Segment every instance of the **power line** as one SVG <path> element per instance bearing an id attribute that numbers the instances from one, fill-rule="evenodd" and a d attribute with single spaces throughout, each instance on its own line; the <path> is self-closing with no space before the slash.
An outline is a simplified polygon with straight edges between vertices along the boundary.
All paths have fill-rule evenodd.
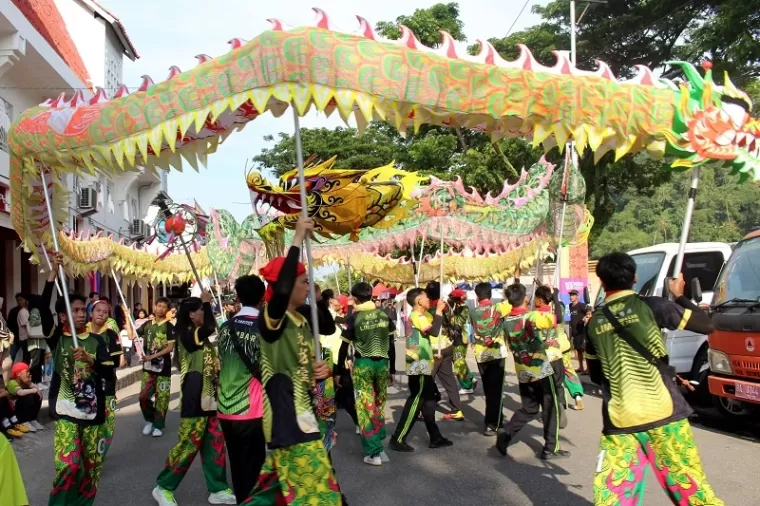
<path id="1" fill-rule="evenodd" d="M 507 33 L 506 36 L 508 36 L 511 34 L 512 30 L 513 29 L 523 13 L 527 6 L 530 2 L 530 0 L 526 0 L 521 9 L 518 15 L 515 20 L 514 20 Z"/>

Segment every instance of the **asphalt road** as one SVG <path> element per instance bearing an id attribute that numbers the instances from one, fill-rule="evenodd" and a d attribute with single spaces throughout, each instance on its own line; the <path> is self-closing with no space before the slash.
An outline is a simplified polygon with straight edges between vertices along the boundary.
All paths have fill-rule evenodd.
<path id="1" fill-rule="evenodd" d="M 456 422 L 439 421 L 442 432 L 456 443 L 452 448 L 430 450 L 423 423 L 416 424 L 408 442 L 418 450 L 411 454 L 388 453 L 393 462 L 377 468 L 363 464 L 360 443 L 348 416 L 340 412 L 338 423 L 339 439 L 333 454 L 339 481 L 351 506 L 427 506 L 438 505 L 517 506 L 540 505 L 588 506 L 593 504 L 592 481 L 601 426 L 601 400 L 593 395 L 586 396 L 586 410 L 579 412 L 569 411 L 569 426 L 562 433 L 562 446 L 572 452 L 572 458 L 562 461 L 544 462 L 535 457 L 542 444 L 540 423 L 536 421 L 526 427 L 505 459 L 493 449 L 494 439 L 480 435 L 484 406 L 482 391 L 479 387 L 476 395 L 466 397 L 466 421 Z M 164 438 L 154 439 L 140 435 L 143 424 L 137 400 L 138 384 L 120 391 L 120 411 L 117 416 L 115 439 L 105 464 L 95 505 L 148 506 L 154 504 L 150 494 L 165 459 L 176 438 L 179 377 L 175 375 L 172 384 L 173 394 Z M 694 419 L 694 432 L 709 480 L 726 504 L 739 506 L 754 504 L 760 493 L 760 465 L 757 426 L 753 424 L 731 427 L 708 409 Z M 46 431 L 14 443 L 32 506 L 45 506 L 53 477 L 52 424 Z M 207 495 L 199 461 L 194 464 L 175 495 L 180 506 L 207 505 Z M 392 431 L 401 411 L 406 395 L 405 386 L 397 384 L 389 390 L 388 422 Z M 670 506 L 651 474 L 647 488 L 646 506 Z M 515 378 L 509 376 L 505 407 L 510 414 L 519 404 Z M 405 383 L 404 376 L 396 377 Z"/>

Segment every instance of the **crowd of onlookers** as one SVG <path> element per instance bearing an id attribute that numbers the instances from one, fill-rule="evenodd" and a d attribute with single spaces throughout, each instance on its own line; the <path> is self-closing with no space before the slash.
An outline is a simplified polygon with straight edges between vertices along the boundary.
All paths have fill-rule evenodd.
<path id="1" fill-rule="evenodd" d="M 43 398 L 42 392 L 48 388 L 53 367 L 51 353 L 46 340 L 55 324 L 55 319 L 50 308 L 50 296 L 19 292 L 15 298 L 16 305 L 8 312 L 7 317 L 0 314 L 0 361 L 2 365 L 2 378 L 0 384 L 0 432 L 10 441 L 21 438 L 26 434 L 43 430 L 43 426 L 37 421 Z M 107 302 L 110 312 L 108 326 L 118 333 L 124 353 L 123 367 L 131 367 L 137 363 L 134 341 L 137 330 L 155 318 L 138 302 L 130 312 L 123 304 L 113 304 L 107 297 L 91 291 L 87 305 L 87 318 L 89 322 L 95 302 Z M 176 318 L 176 304 L 171 304 L 170 318 Z"/>

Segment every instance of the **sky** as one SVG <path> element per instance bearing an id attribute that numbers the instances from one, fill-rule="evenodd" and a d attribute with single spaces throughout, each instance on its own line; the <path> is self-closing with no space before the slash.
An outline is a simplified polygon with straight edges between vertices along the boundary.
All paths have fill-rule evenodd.
<path id="1" fill-rule="evenodd" d="M 289 0 L 285 2 L 265 2 L 248 0 L 97 0 L 122 21 L 140 56 L 134 63 L 125 58 L 123 77 L 124 83 L 131 88 L 140 86 L 142 75 L 150 75 L 156 83 L 165 79 L 172 64 L 186 71 L 196 65 L 195 55 L 206 54 L 215 57 L 229 51 L 227 41 L 235 37 L 250 40 L 270 27 L 266 19 L 277 18 L 292 26 L 312 25 L 315 17 L 312 7 L 318 6 L 326 12 L 334 26 L 345 32 L 353 32 L 358 26 L 354 14 L 361 15 L 371 23 L 395 20 L 398 15 L 411 15 L 415 9 L 429 7 L 437 2 L 433 0 L 387 0 L 371 2 L 359 2 L 344 0 Z M 208 160 L 208 166 L 197 174 L 191 169 L 182 173 L 171 171 L 168 192 L 174 201 L 191 203 L 194 198 L 207 212 L 210 208 L 227 209 L 239 222 L 252 212 L 244 175 L 245 162 L 271 145 L 262 139 L 266 135 L 293 131 L 292 115 L 286 114 L 277 119 L 268 114 L 249 123 L 244 130 L 231 135 Z M 459 0 L 460 14 L 469 43 L 481 38 L 504 37 L 525 3 L 521 0 L 498 2 L 483 0 Z M 301 127 L 335 127 L 344 125 L 336 113 L 331 119 L 312 113 L 301 119 Z M 546 4 L 547 0 L 530 0 L 512 31 L 517 31 L 537 23 L 540 19 L 530 12 L 534 4 Z"/>

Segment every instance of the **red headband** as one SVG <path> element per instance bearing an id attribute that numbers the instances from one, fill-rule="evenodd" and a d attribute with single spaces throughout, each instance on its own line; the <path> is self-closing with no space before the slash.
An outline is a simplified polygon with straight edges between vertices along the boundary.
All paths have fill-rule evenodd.
<path id="1" fill-rule="evenodd" d="M 285 261 L 285 257 L 277 257 L 270 261 L 269 263 L 259 270 L 260 274 L 268 284 L 264 297 L 264 301 L 268 302 L 271 298 L 273 294 L 273 289 L 274 285 L 277 281 Z M 296 276 L 300 276 L 306 273 L 306 269 L 304 264 L 299 262 L 297 265 Z"/>

